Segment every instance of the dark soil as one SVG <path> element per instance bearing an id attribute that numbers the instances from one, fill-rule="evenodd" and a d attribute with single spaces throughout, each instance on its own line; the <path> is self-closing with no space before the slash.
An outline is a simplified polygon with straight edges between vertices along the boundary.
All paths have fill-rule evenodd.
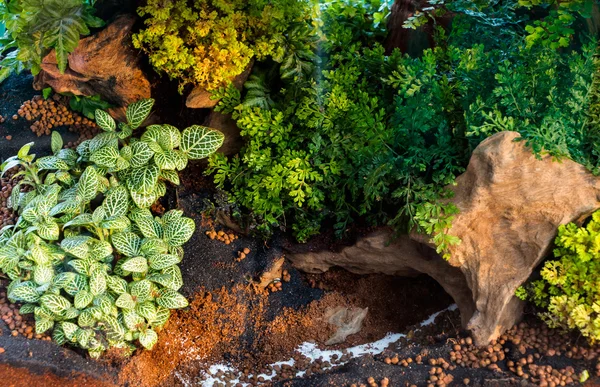
<path id="1" fill-rule="evenodd" d="M 30 128 L 31 122 L 21 118 L 14 120 L 12 115 L 16 115 L 21 105 L 24 101 L 32 99 L 36 95 L 40 95 L 41 93 L 32 89 L 33 77 L 25 72 L 17 76 L 12 76 L 0 84 L 0 115 L 6 120 L 0 126 L 0 162 L 11 156 L 16 155 L 19 149 L 25 144 L 31 142 L 35 142 L 35 146 L 31 152 L 39 156 L 49 155 L 51 153 L 50 142 L 50 136 L 36 137 Z M 54 129 L 61 134 L 65 143 L 77 141 L 78 137 L 77 133 L 69 132 L 67 126 Z M 6 139 L 9 135 L 10 140 Z"/>

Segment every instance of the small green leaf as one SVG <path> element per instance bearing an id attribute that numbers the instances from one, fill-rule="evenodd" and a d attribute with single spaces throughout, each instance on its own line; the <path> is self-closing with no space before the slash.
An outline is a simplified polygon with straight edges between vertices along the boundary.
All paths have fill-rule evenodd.
<path id="1" fill-rule="evenodd" d="M 67 299 L 59 295 L 51 294 L 46 294 L 40 298 L 41 305 L 47 308 L 54 313 L 60 313 L 70 308 L 71 304 Z"/>
<path id="2" fill-rule="evenodd" d="M 124 262 L 122 268 L 127 271 L 134 273 L 143 273 L 147 271 L 148 267 L 146 258 L 142 257 L 133 257 L 135 258 L 131 258 Z"/>
<path id="3" fill-rule="evenodd" d="M 105 131 L 110 132 L 114 132 L 116 129 L 116 125 L 115 121 L 110 114 L 100 109 L 96 109 L 95 114 L 96 123 L 99 127 Z"/>
<path id="4" fill-rule="evenodd" d="M 140 343 L 147 349 L 150 350 L 155 346 L 158 341 L 158 336 L 156 332 L 154 330 L 150 329 L 146 329 L 146 330 L 141 332 L 139 338 Z"/>

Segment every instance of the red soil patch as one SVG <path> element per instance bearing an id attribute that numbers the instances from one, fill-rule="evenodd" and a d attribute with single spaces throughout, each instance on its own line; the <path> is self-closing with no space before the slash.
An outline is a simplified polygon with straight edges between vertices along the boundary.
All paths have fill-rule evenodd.
<path id="1" fill-rule="evenodd" d="M 50 373 L 39 375 L 31 372 L 25 368 L 12 367 L 5 364 L 0 364 L 0 380 L 2 380 L 2 386 L 7 387 L 83 387 L 117 387 L 113 384 L 82 375 L 75 375 L 71 378 L 62 378 Z"/>

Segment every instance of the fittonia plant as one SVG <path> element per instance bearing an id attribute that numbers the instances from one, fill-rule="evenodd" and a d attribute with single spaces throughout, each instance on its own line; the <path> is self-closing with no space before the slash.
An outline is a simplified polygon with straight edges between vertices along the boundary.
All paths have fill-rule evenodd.
<path id="1" fill-rule="evenodd" d="M 133 351 L 135 340 L 150 350 L 158 340 L 157 331 L 167 322 L 171 309 L 187 307 L 188 302 L 178 291 L 184 283 L 178 265 L 183 256 L 182 246 L 194 233 L 195 223 L 178 210 L 167 211 L 162 217 L 154 217 L 148 208 L 166 192 L 166 181 L 179 185 L 178 172 L 185 168 L 189 160 L 202 159 L 216 151 L 225 139 L 222 133 L 205 127 L 193 126 L 181 131 L 171 125 L 151 125 L 139 139 L 130 137 L 149 115 L 155 100 L 145 99 L 127 107 L 127 123 L 117 123 L 107 112 L 96 110 L 96 122 L 105 131 L 75 149 L 63 149 L 63 141 L 58 133 L 53 133 L 51 144 L 53 155 L 37 159 L 29 152 L 32 144 L 24 145 L 16 156 L 10 158 L 2 164 L 2 173 L 16 166 L 21 170 L 14 176 L 22 179 L 12 192 L 8 203 L 20 215 L 15 225 L 0 230 L 0 270 L 12 280 L 7 290 L 10 301 L 23 303 L 20 313 L 34 313 L 37 333 L 52 331 L 53 339 L 60 344 L 68 343 L 87 349 L 92 357 L 99 357 L 107 348 L 115 347 Z"/>

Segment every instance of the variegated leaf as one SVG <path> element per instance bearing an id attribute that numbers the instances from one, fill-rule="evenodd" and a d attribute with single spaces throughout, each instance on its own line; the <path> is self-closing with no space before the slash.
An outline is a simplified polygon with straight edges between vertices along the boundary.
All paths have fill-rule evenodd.
<path id="1" fill-rule="evenodd" d="M 103 203 L 103 208 L 104 206 L 106 212 L 106 216 L 110 218 L 114 218 L 126 215 L 129 203 L 129 196 L 128 192 L 126 188 L 122 186 L 117 186 L 110 191 L 107 196 Z"/>
<path id="2" fill-rule="evenodd" d="M 167 308 L 160 306 L 157 309 L 155 318 L 151 321 L 152 327 L 156 328 L 160 328 L 164 326 L 168 320 L 170 316 L 170 310 Z"/>
<path id="3" fill-rule="evenodd" d="M 151 292 L 152 284 L 149 280 L 143 279 L 145 280 L 138 281 L 130 284 L 130 291 L 131 295 L 135 298 L 137 302 L 144 302 L 148 300 L 151 296 Z"/>
<path id="4" fill-rule="evenodd" d="M 137 207 L 144 209 L 151 207 L 156 201 L 158 197 L 155 192 L 151 192 L 153 193 L 147 195 L 138 193 L 133 191 L 130 191 L 130 195 L 133 201 Z"/>
<path id="5" fill-rule="evenodd" d="M 51 294 L 44 294 L 40 299 L 41 305 L 47 308 L 52 312 L 58 314 L 71 307 L 71 303 L 66 298 L 59 295 Z"/>
<path id="6" fill-rule="evenodd" d="M 51 329 L 54 325 L 54 321 L 53 321 L 49 319 L 36 319 L 35 322 L 35 330 L 36 334 L 42 334 L 46 332 Z"/>
<path id="7" fill-rule="evenodd" d="M 135 222 L 140 231 L 145 238 L 160 238 L 162 235 L 162 227 L 152 218 L 141 218 Z"/>
<path id="8" fill-rule="evenodd" d="M 66 252 L 72 255 L 83 259 L 88 257 L 89 253 L 89 243 L 94 239 L 88 236 L 79 235 L 79 236 L 68 237 L 63 239 L 61 242 L 61 248 Z"/>
<path id="9" fill-rule="evenodd" d="M 146 258 L 142 257 L 136 257 L 128 259 L 124 262 L 122 268 L 127 271 L 134 273 L 143 273 L 147 271 L 148 267 Z"/>
<path id="10" fill-rule="evenodd" d="M 151 268 L 157 270 L 161 270 L 171 266 L 179 263 L 180 261 L 179 257 L 175 255 L 167 254 L 161 254 L 159 255 L 155 255 L 149 256 L 148 261 Z"/>
<path id="11" fill-rule="evenodd" d="M 53 131 L 51 135 L 51 149 L 53 154 L 55 154 L 59 152 L 63 147 L 63 140 L 61 136 L 58 132 L 54 131 Z"/>
<path id="12" fill-rule="evenodd" d="M 69 295 L 73 296 L 79 292 L 87 288 L 88 285 L 87 282 L 86 276 L 79 274 L 77 274 L 71 278 L 73 279 L 67 283 L 64 287 L 65 293 L 66 291 Z"/>
<path id="13" fill-rule="evenodd" d="M 100 166 L 108 168 L 114 168 L 117 164 L 118 159 L 120 158 L 120 153 L 119 155 L 117 140 L 115 140 L 110 142 L 102 148 L 92 153 L 90 161 L 95 163 Z"/>
<path id="14" fill-rule="evenodd" d="M 127 290 L 127 281 L 124 279 L 117 276 L 107 276 L 106 281 L 107 279 L 107 284 L 110 289 L 117 294 L 122 294 L 126 292 Z"/>
<path id="15" fill-rule="evenodd" d="M 170 309 L 176 309 L 183 308 L 188 306 L 188 301 L 184 296 L 173 290 L 165 288 L 160 291 L 160 295 L 156 301 L 159 306 Z"/>
<path id="16" fill-rule="evenodd" d="M 40 285 L 49 284 L 52 280 L 54 276 L 54 267 L 47 265 L 36 265 L 36 266 L 33 272 L 33 278 L 36 283 Z"/>
<path id="17" fill-rule="evenodd" d="M 148 116 L 154 104 L 155 100 L 151 98 L 147 99 L 143 99 L 134 103 L 129 105 L 126 110 L 126 115 L 129 126 L 134 129 L 138 128 Z"/>
<path id="18" fill-rule="evenodd" d="M 156 332 L 154 330 L 150 329 L 146 329 L 140 333 L 139 340 L 143 347 L 151 351 L 154 346 L 155 346 L 158 341 L 158 336 Z"/>
<path id="19" fill-rule="evenodd" d="M 183 281 L 180 269 L 177 265 L 173 265 L 162 270 L 161 273 L 171 276 L 171 281 L 167 283 L 162 283 L 162 285 L 170 289 L 175 290 L 179 290 L 183 285 Z"/>
<path id="20" fill-rule="evenodd" d="M 102 129 L 107 132 L 114 132 L 116 129 L 116 123 L 112 116 L 108 113 L 100 109 L 96 109 L 95 114 L 95 119 L 98 126 Z"/>
<path id="21" fill-rule="evenodd" d="M 142 255 L 149 256 L 159 254 L 166 254 L 168 251 L 168 247 L 167 243 L 163 240 L 158 238 L 146 238 L 142 242 L 141 249 Z"/>
<path id="22" fill-rule="evenodd" d="M 170 220 L 166 224 L 164 232 L 164 238 L 170 246 L 181 246 L 190 239 L 193 234 L 195 230 L 195 224 L 193 220 L 189 218 L 183 217 L 182 218 Z"/>
<path id="23" fill-rule="evenodd" d="M 180 181 L 178 173 L 175 171 L 170 170 L 166 170 L 162 169 L 160 173 L 160 177 L 176 185 L 180 185 Z"/>
<path id="24" fill-rule="evenodd" d="M 64 161 L 55 156 L 45 156 L 47 157 L 42 157 L 37 160 L 36 164 L 39 170 L 69 170 L 69 165 Z"/>
<path id="25" fill-rule="evenodd" d="M 91 327 L 95 325 L 96 319 L 93 314 L 90 310 L 90 308 L 87 309 L 83 311 L 82 311 L 78 317 L 78 325 L 81 327 Z"/>
<path id="26" fill-rule="evenodd" d="M 95 168 L 89 165 L 81 176 L 77 184 L 77 197 L 83 202 L 88 202 L 95 198 L 98 189 L 99 179 Z"/>
<path id="27" fill-rule="evenodd" d="M 107 288 L 106 277 L 106 273 L 101 270 L 97 270 L 92 272 L 90 277 L 89 284 L 91 294 L 95 296 L 105 293 Z"/>
<path id="28" fill-rule="evenodd" d="M 154 159 L 155 164 L 162 169 L 173 170 L 177 168 L 178 162 L 178 158 L 176 153 L 172 150 L 167 150 L 162 153 L 155 154 Z"/>
<path id="29" fill-rule="evenodd" d="M 64 201 L 59 203 L 52 208 L 49 213 L 50 216 L 54 216 L 59 214 L 68 213 L 72 213 L 76 211 L 80 208 L 80 206 L 78 202 L 73 200 L 67 200 L 69 201 Z"/>
<path id="30" fill-rule="evenodd" d="M 157 184 L 158 179 L 160 172 L 160 168 L 156 165 L 150 164 L 145 166 L 133 169 L 127 180 L 127 185 L 129 190 L 137 193 L 147 195 L 153 193 Z"/>
<path id="31" fill-rule="evenodd" d="M 84 289 L 77 293 L 74 298 L 74 306 L 79 309 L 83 309 L 85 308 L 92 303 L 93 299 L 93 295 L 88 291 Z"/>
<path id="32" fill-rule="evenodd" d="M 123 309 L 130 310 L 134 309 L 136 305 L 136 302 L 131 295 L 127 293 L 123 293 L 117 298 L 116 302 L 116 306 Z"/>
<path id="33" fill-rule="evenodd" d="M 89 156 L 104 147 L 112 141 L 118 139 L 117 133 L 111 132 L 104 132 L 96 135 L 93 139 L 89 140 L 89 152 L 90 152 Z"/>
<path id="34" fill-rule="evenodd" d="M 32 286 L 21 285 L 12 289 L 8 294 L 9 299 L 22 302 L 33 303 L 38 302 L 40 298 L 40 295 L 36 289 Z"/>
<path id="35" fill-rule="evenodd" d="M 216 151 L 223 144 L 224 136 L 220 131 L 201 126 L 195 125 L 183 130 L 180 149 L 186 154 L 189 159 L 195 160 L 207 157 Z"/>
<path id="36" fill-rule="evenodd" d="M 139 326 L 143 325 L 145 322 L 143 317 L 138 314 L 133 310 L 126 310 L 124 311 L 123 312 L 123 321 L 125 326 L 131 331 L 137 331 L 138 327 Z M 135 304 L 134 302 L 134 306 L 135 308 Z"/>
<path id="37" fill-rule="evenodd" d="M 57 223 L 52 220 L 41 222 L 38 223 L 38 235 L 42 238 L 49 241 L 54 241 L 59 239 L 60 233 L 60 229 Z"/>
<path id="38" fill-rule="evenodd" d="M 121 232 L 112 235 L 111 240 L 113 245 L 118 252 L 126 256 L 131 257 L 135 256 L 139 254 L 141 243 L 141 238 L 134 233 L 128 232 Z"/>

